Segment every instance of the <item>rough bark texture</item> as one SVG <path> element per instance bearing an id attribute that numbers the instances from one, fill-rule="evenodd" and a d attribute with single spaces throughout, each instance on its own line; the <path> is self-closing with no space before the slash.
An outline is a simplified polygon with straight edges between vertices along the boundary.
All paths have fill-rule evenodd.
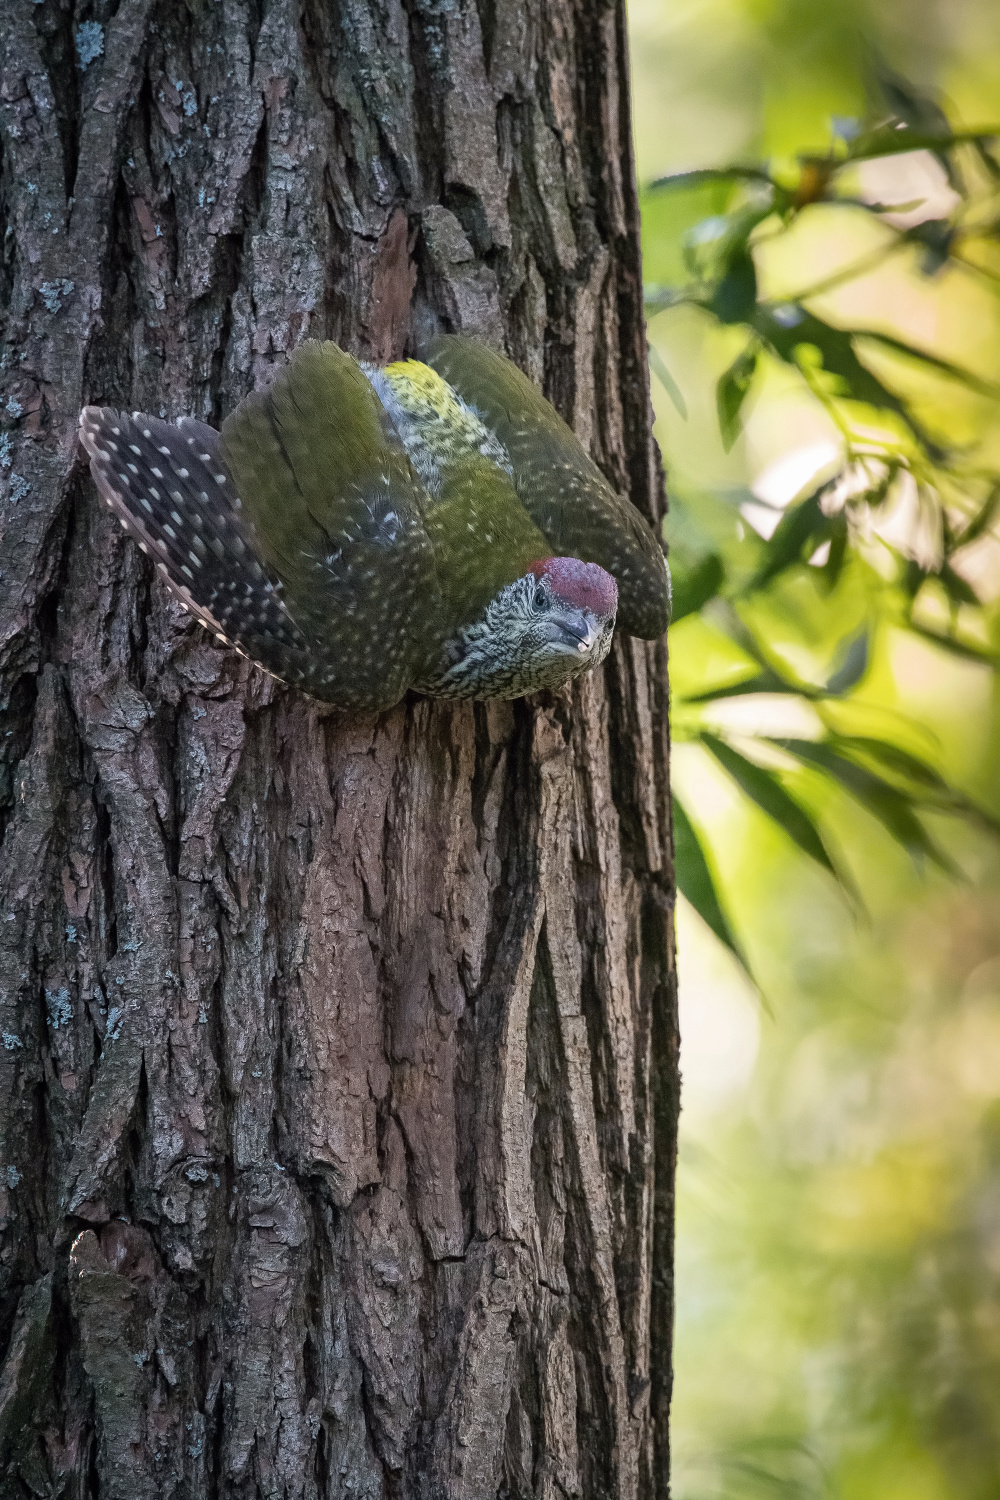
<path id="1" fill-rule="evenodd" d="M 560 696 L 486 708 L 411 700 L 378 718 L 335 714 L 282 687 L 190 625 L 98 503 L 75 449 L 75 415 L 87 400 L 216 421 L 308 336 L 332 336 L 359 355 L 387 360 L 436 327 L 476 333 L 505 348 L 540 382 L 620 487 L 653 519 L 662 504 L 646 382 L 622 5 L 587 0 L 284 0 L 5 0 L 0 9 L 0 295 L 7 312 L 0 439 L 0 995 L 2 1035 L 0 1495 L 84 1497 L 665 1497 L 669 1375 L 671 1202 L 676 1090 L 664 648 L 619 639 L 608 666 Z"/>

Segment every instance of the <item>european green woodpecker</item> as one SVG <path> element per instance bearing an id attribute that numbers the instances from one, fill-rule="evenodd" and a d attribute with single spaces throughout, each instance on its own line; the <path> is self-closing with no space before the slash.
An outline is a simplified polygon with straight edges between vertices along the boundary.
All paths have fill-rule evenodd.
<path id="1" fill-rule="evenodd" d="M 628 634 L 655 639 L 669 623 L 669 581 L 659 541 L 631 504 L 617 495 L 558 414 L 514 364 L 470 339 L 442 336 L 429 347 L 425 363 L 409 360 L 378 369 L 360 364 L 332 343 L 306 343 L 269 388 L 244 400 L 217 431 L 188 417 L 172 423 L 90 406 L 80 415 L 81 437 L 100 493 L 190 612 L 218 636 L 288 683 L 342 707 L 388 708 L 410 688 L 432 696 L 471 699 L 510 698 L 563 683 L 606 657 L 616 623 Z"/>

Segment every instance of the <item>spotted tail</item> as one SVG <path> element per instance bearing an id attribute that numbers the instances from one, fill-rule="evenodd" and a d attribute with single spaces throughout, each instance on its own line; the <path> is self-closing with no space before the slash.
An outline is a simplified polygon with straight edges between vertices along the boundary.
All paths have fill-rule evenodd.
<path id="1" fill-rule="evenodd" d="M 281 599 L 281 584 L 268 575 L 255 551 L 252 532 L 220 451 L 220 433 L 188 417 L 173 425 L 137 412 L 131 417 L 106 408 L 86 407 L 80 416 L 80 434 L 98 490 L 123 527 L 135 538 L 187 610 L 222 641 L 244 652 L 278 677 L 309 689 L 311 655 L 307 641 Z"/>

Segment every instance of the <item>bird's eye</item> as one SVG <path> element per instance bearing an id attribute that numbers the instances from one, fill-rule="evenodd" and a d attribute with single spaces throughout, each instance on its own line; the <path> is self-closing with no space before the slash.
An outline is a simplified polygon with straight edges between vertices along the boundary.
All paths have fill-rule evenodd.
<path id="1" fill-rule="evenodd" d="M 535 593 L 533 602 L 536 609 L 544 609 L 546 605 L 546 596 L 543 589 L 538 588 Z"/>

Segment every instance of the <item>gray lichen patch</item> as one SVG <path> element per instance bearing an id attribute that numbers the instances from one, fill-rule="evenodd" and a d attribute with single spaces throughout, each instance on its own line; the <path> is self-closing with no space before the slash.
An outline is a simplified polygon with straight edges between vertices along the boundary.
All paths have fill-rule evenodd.
<path id="1" fill-rule="evenodd" d="M 81 24 L 77 29 L 75 35 L 75 43 L 79 67 L 84 72 L 89 64 L 104 53 L 104 29 L 97 21 L 89 20 Z"/>
<path id="2" fill-rule="evenodd" d="M 74 1019 L 72 1006 L 67 988 L 63 986 L 57 991 L 45 990 L 46 1004 L 48 1023 L 54 1031 L 70 1024 Z"/>
<path id="3" fill-rule="evenodd" d="M 43 282 L 38 289 L 47 311 L 55 315 L 62 309 L 63 299 L 68 298 L 75 288 L 74 281 L 65 278 Z"/>

